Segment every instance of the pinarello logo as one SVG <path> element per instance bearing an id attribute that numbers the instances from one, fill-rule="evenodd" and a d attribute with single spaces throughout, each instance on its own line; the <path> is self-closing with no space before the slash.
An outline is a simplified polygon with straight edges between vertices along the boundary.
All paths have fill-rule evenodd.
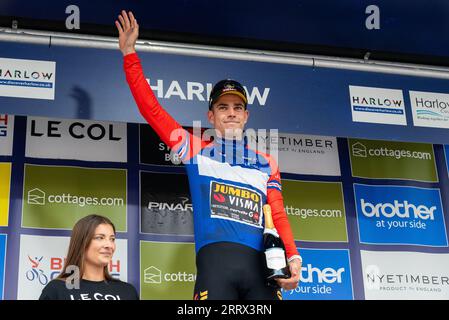
<path id="1" fill-rule="evenodd" d="M 214 194 L 213 196 L 216 201 L 222 203 L 226 202 L 225 201 L 225 199 L 223 195 L 221 194 Z"/>

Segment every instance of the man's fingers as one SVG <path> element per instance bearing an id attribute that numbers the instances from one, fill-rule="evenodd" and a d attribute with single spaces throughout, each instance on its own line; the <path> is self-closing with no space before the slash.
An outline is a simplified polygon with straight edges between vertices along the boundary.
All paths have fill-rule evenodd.
<path id="1" fill-rule="evenodd" d="M 119 22 L 118 22 L 116 19 L 115 24 L 118 30 L 119 34 L 123 33 L 123 30 Z"/>
<path id="2" fill-rule="evenodd" d="M 128 17 L 128 13 L 127 15 L 126 11 L 123 11 L 122 15 L 125 22 L 125 27 L 126 29 L 130 28 L 130 21 Z"/>
<path id="3" fill-rule="evenodd" d="M 126 30 L 125 23 L 125 22 L 122 16 L 120 14 L 118 17 L 121 23 L 122 30 Z"/>
<path id="4" fill-rule="evenodd" d="M 133 28 L 137 27 L 136 26 L 136 20 L 132 12 L 130 10 L 129 15 L 132 29 Z"/>
<path id="5" fill-rule="evenodd" d="M 298 286 L 299 282 L 295 281 L 297 282 L 286 281 L 284 282 L 279 283 L 279 285 L 283 288 L 287 290 L 292 290 L 294 289 Z"/>
<path id="6" fill-rule="evenodd" d="M 298 286 L 299 282 L 299 275 L 293 276 L 293 273 L 291 278 L 285 279 L 277 279 L 278 284 L 283 288 L 287 290 L 292 290 L 296 288 Z"/>

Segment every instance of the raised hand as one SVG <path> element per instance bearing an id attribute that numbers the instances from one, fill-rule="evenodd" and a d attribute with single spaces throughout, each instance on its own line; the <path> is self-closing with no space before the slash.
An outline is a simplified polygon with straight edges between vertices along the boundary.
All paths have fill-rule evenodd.
<path id="1" fill-rule="evenodd" d="M 135 46 L 139 33 L 139 26 L 134 16 L 131 11 L 128 13 L 123 9 L 121 13 L 118 17 L 119 21 L 116 20 L 115 23 L 119 33 L 119 47 L 124 56 L 125 55 L 136 52 L 135 50 Z"/>

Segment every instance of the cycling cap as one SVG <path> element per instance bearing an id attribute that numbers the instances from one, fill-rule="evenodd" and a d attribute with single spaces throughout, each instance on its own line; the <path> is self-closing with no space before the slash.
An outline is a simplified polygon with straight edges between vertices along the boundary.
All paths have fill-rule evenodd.
<path id="1" fill-rule="evenodd" d="M 233 94 L 239 96 L 243 101 L 246 109 L 248 103 L 247 98 L 246 92 L 242 85 L 238 82 L 234 80 L 228 79 L 224 79 L 226 80 L 222 80 L 215 84 L 211 92 L 209 102 L 209 110 L 211 110 L 213 105 L 218 99 L 220 97 L 227 94 Z"/>

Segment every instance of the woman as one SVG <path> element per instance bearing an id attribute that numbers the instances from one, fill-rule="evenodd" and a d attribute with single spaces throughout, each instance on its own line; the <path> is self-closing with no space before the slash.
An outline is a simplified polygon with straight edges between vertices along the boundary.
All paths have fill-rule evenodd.
<path id="1" fill-rule="evenodd" d="M 79 220 L 75 225 L 72 231 L 67 257 L 61 274 L 55 279 L 49 282 L 43 290 L 39 299 L 42 300 L 135 300 L 139 299 L 138 295 L 135 289 L 131 284 L 112 278 L 108 271 L 108 266 L 116 249 L 115 240 L 115 227 L 111 221 L 105 217 L 97 215 L 89 215 Z"/>

